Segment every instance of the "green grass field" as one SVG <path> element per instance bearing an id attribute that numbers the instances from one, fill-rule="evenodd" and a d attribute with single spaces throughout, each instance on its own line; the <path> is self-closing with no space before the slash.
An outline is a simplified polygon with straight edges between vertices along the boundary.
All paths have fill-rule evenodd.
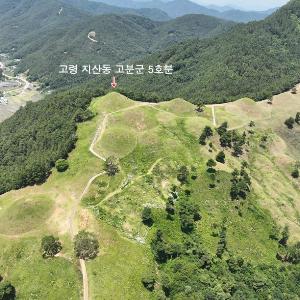
<path id="1" fill-rule="evenodd" d="M 15 235 L 22 234 L 40 227 L 50 217 L 52 209 L 52 200 L 47 198 L 44 196 L 36 196 L 29 199 L 21 199 L 13 203 L 8 207 L 4 210 L 1 210 L 0 219 L 0 233 L 8 235 Z"/>
<path id="2" fill-rule="evenodd" d="M 1 275 L 13 283 L 17 291 L 17 299 L 76 299 L 80 299 L 81 287 L 81 282 L 80 273 L 75 263 L 63 258 L 43 259 L 40 250 L 40 236 L 18 239 L 0 238 L 0 265 Z"/>
<path id="3" fill-rule="evenodd" d="M 229 244 L 232 251 L 240 254 L 250 260 L 266 262 L 276 262 L 275 258 L 277 245 L 268 238 L 273 225 L 271 214 L 281 227 L 287 224 L 291 225 L 291 231 L 296 239 L 299 235 L 299 226 L 290 221 L 291 217 L 287 213 L 291 204 L 286 194 L 295 199 L 300 196 L 296 181 L 293 183 L 287 173 L 279 178 L 283 189 L 277 191 L 273 189 L 274 201 L 281 196 L 285 206 L 280 208 L 280 221 L 274 213 L 274 206 L 266 204 L 266 196 L 270 196 L 265 188 L 261 189 L 263 179 L 272 190 L 271 180 L 276 172 L 282 173 L 280 165 L 272 164 L 274 170 L 262 178 L 264 169 L 260 164 L 259 156 L 261 151 L 258 145 L 260 136 L 264 134 L 266 128 L 273 129 L 272 123 L 268 122 L 272 113 L 277 119 L 276 112 L 281 110 L 280 105 L 271 107 L 265 103 L 256 103 L 250 99 L 243 99 L 236 102 L 216 107 L 216 116 L 218 125 L 227 120 L 230 128 L 249 129 L 248 124 L 253 119 L 257 124 L 257 132 L 251 141 L 251 154 L 244 155 L 242 159 L 253 160 L 252 170 L 255 182 L 250 202 L 242 207 L 243 218 L 239 216 L 238 212 L 229 198 L 230 174 L 235 167 L 239 167 L 241 160 L 231 157 L 230 152 L 225 152 L 228 158 L 226 166 L 219 164 L 221 180 L 220 185 L 213 191 L 208 188 L 209 182 L 204 180 L 205 174 L 205 164 L 208 158 L 214 158 L 220 149 L 216 138 L 212 138 L 213 150 L 198 145 L 197 140 L 205 125 L 212 125 L 212 116 L 208 108 L 201 114 L 195 112 L 195 106 L 179 99 L 153 106 L 148 105 L 112 114 L 106 126 L 107 130 L 97 144 L 97 149 L 106 156 L 113 155 L 119 157 L 123 176 L 129 178 L 126 185 L 115 194 L 110 195 L 111 191 L 106 192 L 104 187 L 100 193 L 91 190 L 91 197 L 97 199 L 95 209 L 98 217 L 112 224 L 131 237 L 147 237 L 147 229 L 141 225 L 140 216 L 143 206 L 158 207 L 163 208 L 165 198 L 172 184 L 178 184 L 174 175 L 180 165 L 189 165 L 197 170 L 198 178 L 193 184 L 193 198 L 198 199 L 202 211 L 204 216 L 199 229 L 205 241 L 211 248 L 211 253 L 215 251 L 217 240 L 211 236 L 212 227 L 226 216 L 229 220 Z M 269 150 L 264 151 L 265 161 L 272 160 L 272 143 Z M 289 112 L 297 109 L 297 99 Z M 284 129 L 283 121 L 277 125 Z M 260 187 L 255 186 L 257 181 L 261 182 Z M 131 134 L 135 131 L 135 140 Z M 275 130 L 272 136 L 277 136 Z M 150 168 L 158 161 L 154 168 Z"/>

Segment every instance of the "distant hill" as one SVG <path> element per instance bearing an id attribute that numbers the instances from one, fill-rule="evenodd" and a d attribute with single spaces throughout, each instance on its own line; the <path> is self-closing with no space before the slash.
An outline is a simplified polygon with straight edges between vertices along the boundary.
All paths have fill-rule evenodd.
<path id="1" fill-rule="evenodd" d="M 266 11 L 245 11 L 233 9 L 229 10 L 223 11 L 219 17 L 228 20 L 233 20 L 241 22 L 248 22 L 257 20 L 262 20 L 266 18 L 266 17 L 270 15 L 278 9 L 276 7 L 275 9 L 271 9 Z"/>
<path id="2" fill-rule="evenodd" d="M 236 26 L 228 32 L 211 39 L 188 41 L 145 59 L 141 63 L 148 64 L 155 62 L 173 64 L 175 72 L 172 76 L 137 76 L 133 78 L 120 78 L 122 87 L 136 99 L 158 98 L 169 99 L 176 97 L 182 97 L 196 102 L 200 101 L 207 102 L 228 102 L 246 96 L 260 100 L 269 97 L 273 94 L 279 93 L 290 88 L 299 81 L 300 59 L 299 45 L 300 41 L 299 29 L 300 7 L 300 1 L 294 0 L 263 21 Z"/>
<path id="3" fill-rule="evenodd" d="M 80 75 L 69 78 L 65 75 L 58 74 L 60 64 L 110 64 L 141 58 L 157 50 L 166 48 L 180 41 L 195 38 L 203 38 L 212 36 L 222 33 L 232 27 L 234 23 L 202 15 L 195 15 L 187 16 L 166 22 L 156 22 L 144 17 L 132 15 L 110 15 L 92 16 L 87 13 L 68 5 L 59 15 L 61 2 L 53 0 L 38 0 L 32 1 L 22 0 L 23 4 L 17 18 L 13 18 L 10 10 L 3 13 L 3 17 L 0 21 L 0 25 L 4 30 L 0 32 L 0 51 L 13 53 L 15 58 L 22 59 L 17 70 L 23 72 L 29 70 L 29 78 L 33 80 L 40 80 L 47 86 L 54 88 L 91 79 L 85 75 L 83 79 Z M 94 43 L 87 38 L 90 31 L 95 31 L 98 42 Z M 24 8 L 25 4 L 31 3 L 31 7 Z M 45 13 L 48 17 L 42 22 Z M 36 3 L 39 3 L 38 10 Z"/>
<path id="4" fill-rule="evenodd" d="M 137 9 L 118 6 L 113 6 L 105 3 L 97 2 L 86 0 L 61 0 L 65 3 L 70 4 L 80 9 L 96 15 L 109 14 L 116 14 L 123 15 L 130 14 L 137 15 L 149 18 L 155 21 L 165 21 L 170 19 L 167 13 L 157 8 L 137 8 Z"/>
<path id="5" fill-rule="evenodd" d="M 208 6 L 200 5 L 188 0 L 176 0 L 165 2 L 159 0 L 145 1 L 147 2 L 129 0 L 125 1 L 117 0 L 109 1 L 111 0 L 93 0 L 100 2 L 107 3 L 118 6 L 125 6 L 133 8 L 156 8 L 161 10 L 165 12 L 170 16 L 174 18 L 188 14 L 204 14 L 237 22 L 246 22 L 258 20 L 262 20 L 273 12 L 273 10 L 263 11 L 264 12 L 249 11 L 245 11 L 234 9 L 224 9 Z"/>

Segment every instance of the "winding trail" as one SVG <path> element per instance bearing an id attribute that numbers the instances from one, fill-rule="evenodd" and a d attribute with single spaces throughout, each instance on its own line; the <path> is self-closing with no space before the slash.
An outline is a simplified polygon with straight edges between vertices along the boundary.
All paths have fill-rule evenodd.
<path id="1" fill-rule="evenodd" d="M 106 158 L 96 152 L 95 148 L 96 144 L 102 137 L 105 131 L 110 116 L 117 113 L 135 109 L 139 107 L 147 106 L 159 111 L 173 114 L 173 113 L 154 107 L 158 104 L 149 103 L 140 103 L 121 109 L 105 114 L 104 117 L 100 123 L 97 128 L 93 139 L 90 145 L 89 150 L 93 155 L 103 161 L 106 161 Z M 74 237 L 78 230 L 77 226 L 74 221 L 80 203 L 83 198 L 88 191 L 93 182 L 99 177 L 105 174 L 105 171 L 95 175 L 89 180 L 84 189 L 80 197 L 75 202 L 69 218 L 69 226 L 72 237 Z M 89 300 L 89 294 L 88 277 L 85 260 L 79 259 L 80 269 L 82 274 L 83 286 L 83 300 Z M 153 164 L 145 175 L 141 175 L 134 178 L 127 186 L 130 186 L 139 179 L 147 175 L 151 174 L 156 165 L 163 159 L 161 158 L 156 161 Z M 121 185 L 114 191 L 108 194 L 101 202 L 105 202 L 106 201 L 115 195 L 119 194 L 124 189 L 122 182 Z M 213 118 L 213 123 L 215 127 L 217 124 L 216 122 L 215 109 L 214 105 L 211 105 Z M 185 116 L 181 118 L 186 118 Z"/>
<path id="2" fill-rule="evenodd" d="M 94 148 L 97 142 L 97 141 L 101 139 L 106 128 L 109 116 L 110 116 L 116 113 L 134 109 L 141 106 L 149 106 L 149 103 L 140 103 L 126 108 L 111 112 L 105 115 L 102 121 L 98 127 L 95 134 L 90 146 L 89 151 L 95 156 L 103 161 L 106 161 L 106 159 L 95 151 Z M 75 201 L 68 221 L 69 225 L 69 231 L 72 237 L 74 238 L 78 231 L 78 228 L 74 221 L 80 203 L 83 198 L 88 191 L 92 183 L 99 177 L 105 174 L 104 170 L 103 172 L 97 174 L 90 178 L 83 191 L 79 198 Z M 79 259 L 81 274 L 82 272 L 83 290 L 83 300 L 89 300 L 89 292 L 88 277 L 85 260 Z M 114 192 L 118 193 L 119 191 L 118 189 Z"/>
<path id="3" fill-rule="evenodd" d="M 98 41 L 94 38 L 96 37 L 96 33 L 92 31 L 93 32 L 89 32 L 87 36 L 89 40 L 93 42 L 94 43 L 98 43 Z"/>
<path id="4" fill-rule="evenodd" d="M 100 172 L 102 173 L 97 174 L 90 179 L 84 189 L 80 197 L 74 204 L 69 219 L 69 230 L 72 237 L 73 238 L 78 233 L 78 229 L 77 226 L 74 221 L 78 207 L 85 194 L 87 193 L 91 185 L 96 178 L 105 174 L 105 172 Z M 88 278 L 88 276 L 86 268 L 85 260 L 81 259 L 79 259 L 81 274 L 82 272 L 83 292 L 83 299 L 85 300 L 89 300 Z"/>

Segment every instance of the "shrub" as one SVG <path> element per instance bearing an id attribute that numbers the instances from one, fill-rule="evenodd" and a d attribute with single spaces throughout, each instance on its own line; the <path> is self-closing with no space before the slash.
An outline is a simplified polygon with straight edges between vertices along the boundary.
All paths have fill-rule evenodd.
<path id="1" fill-rule="evenodd" d="M 188 168 L 186 166 L 182 166 L 179 170 L 178 173 L 177 178 L 180 183 L 183 184 L 188 182 L 189 172 Z"/>
<path id="2" fill-rule="evenodd" d="M 153 291 L 155 286 L 155 280 L 154 276 L 148 275 L 150 276 L 146 276 L 142 278 L 142 282 L 145 288 L 149 290 L 149 291 Z"/>
<path id="3" fill-rule="evenodd" d="M 285 124 L 289 129 L 293 129 L 295 123 L 295 119 L 292 117 L 288 118 L 285 122 Z"/>
<path id="4" fill-rule="evenodd" d="M 300 112 L 297 112 L 295 119 L 295 121 L 299 126 L 300 124 Z"/>
<path id="5" fill-rule="evenodd" d="M 298 177 L 299 179 L 300 173 L 299 175 L 299 171 L 297 168 L 293 170 L 291 174 L 293 178 L 297 179 Z"/>
<path id="6" fill-rule="evenodd" d="M 225 162 L 225 153 L 222 151 L 221 151 L 217 154 L 216 159 L 216 161 L 224 164 Z"/>
<path id="7" fill-rule="evenodd" d="M 92 259 L 96 257 L 97 257 L 99 250 L 99 243 L 95 235 L 92 233 L 85 231 L 80 231 L 75 237 L 74 244 L 75 256 L 81 259 Z"/>
<path id="8" fill-rule="evenodd" d="M 0 282 L 0 300 L 12 300 L 16 298 L 16 292 L 15 287 L 10 283 L 5 281 L 1 281 L 3 282 Z"/>
<path id="9" fill-rule="evenodd" d="M 104 170 L 106 171 L 108 176 L 115 176 L 119 171 L 118 163 L 116 158 L 112 156 L 110 157 L 108 157 L 105 162 L 105 166 Z"/>
<path id="10" fill-rule="evenodd" d="M 62 250 L 62 246 L 61 243 L 58 238 L 56 238 L 52 236 L 46 236 L 42 238 L 41 246 L 42 254 L 44 258 L 50 257 L 54 257 L 57 254 Z"/>
<path id="11" fill-rule="evenodd" d="M 67 160 L 63 159 L 59 159 L 58 161 L 57 159 L 55 166 L 58 172 L 64 172 L 69 168 L 69 164 Z"/>
<path id="12" fill-rule="evenodd" d="M 151 208 L 147 207 L 145 207 L 142 212 L 142 221 L 145 225 L 149 226 L 149 227 L 153 225 L 153 221 Z"/>

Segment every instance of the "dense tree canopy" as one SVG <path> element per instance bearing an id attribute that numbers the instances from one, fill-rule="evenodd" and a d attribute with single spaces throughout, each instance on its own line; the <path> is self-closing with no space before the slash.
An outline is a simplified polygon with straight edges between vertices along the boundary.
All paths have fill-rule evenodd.
<path id="1" fill-rule="evenodd" d="M 96 86 L 88 84 L 79 88 L 75 88 L 67 91 L 56 92 L 51 95 L 46 96 L 44 100 L 36 103 L 29 103 L 18 111 L 10 118 L 0 124 L 0 194 L 13 189 L 18 189 L 30 185 L 41 183 L 49 176 L 52 167 L 54 167 L 56 161 L 67 157 L 69 152 L 74 148 L 76 141 L 76 117 L 79 111 L 86 110 L 92 98 L 103 94 L 103 91 Z"/>
<path id="2" fill-rule="evenodd" d="M 299 81 L 300 55 L 298 47 L 300 43 L 299 30 L 300 4 L 298 0 L 293 0 L 265 20 L 236 26 L 228 32 L 214 38 L 203 40 L 195 40 L 186 42 L 151 56 L 141 61 L 145 64 L 158 61 L 162 64 L 167 62 L 174 64 L 174 72 L 172 76 L 137 76 L 133 78 L 123 77 L 119 85 L 127 94 L 136 99 L 152 99 L 163 100 L 181 97 L 196 103 L 221 103 L 239 99 L 245 96 L 259 100 L 270 98 L 272 94 L 276 94 L 291 88 Z"/>

